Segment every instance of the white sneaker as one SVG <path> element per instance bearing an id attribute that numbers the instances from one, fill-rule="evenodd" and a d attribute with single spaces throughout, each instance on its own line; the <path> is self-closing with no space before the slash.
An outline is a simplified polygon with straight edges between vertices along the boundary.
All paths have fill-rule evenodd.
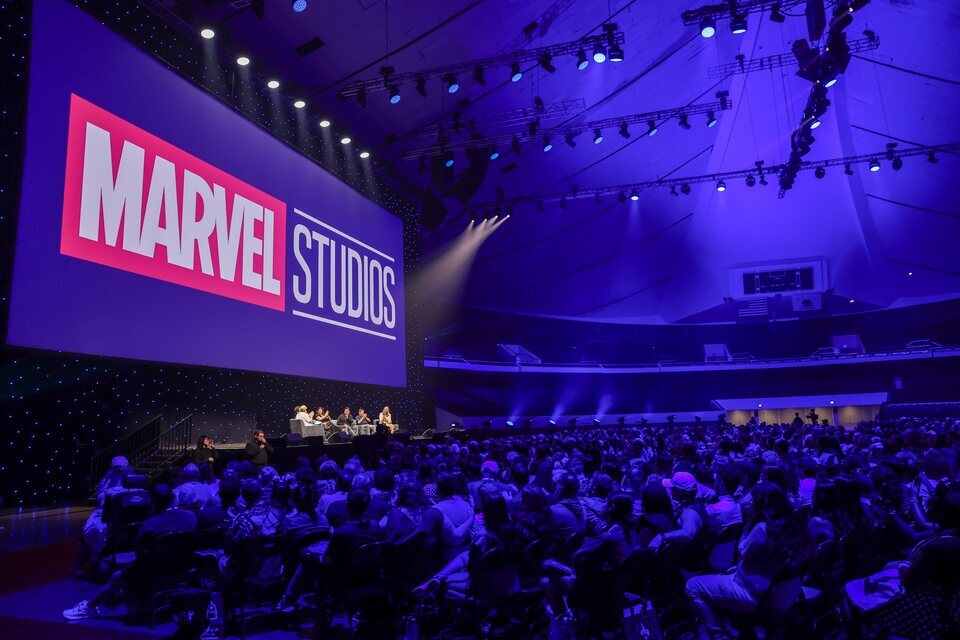
<path id="1" fill-rule="evenodd" d="M 63 611 L 63 616 L 69 620 L 78 620 L 98 617 L 100 612 L 98 607 L 90 607 L 87 600 L 83 600 L 74 607 Z"/>

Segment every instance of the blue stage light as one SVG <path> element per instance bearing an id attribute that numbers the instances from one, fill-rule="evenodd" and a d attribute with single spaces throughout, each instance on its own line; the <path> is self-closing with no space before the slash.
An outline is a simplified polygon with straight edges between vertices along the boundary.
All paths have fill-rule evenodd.
<path id="1" fill-rule="evenodd" d="M 392 85 L 389 87 L 390 95 L 389 100 L 391 104 L 396 104 L 400 102 L 401 98 L 399 87 L 396 85 Z"/>
<path id="2" fill-rule="evenodd" d="M 581 71 L 587 68 L 589 61 L 587 57 L 586 53 L 584 49 L 580 49 L 577 53 L 577 69 Z"/>
<path id="3" fill-rule="evenodd" d="M 294 12 L 301 13 L 307 9 L 308 4 L 307 0 L 292 0 L 292 7 Z"/>
<path id="4" fill-rule="evenodd" d="M 595 50 L 593 54 L 593 58 L 594 62 L 598 63 L 602 63 L 606 61 L 607 57 L 606 49 L 602 45 L 598 45 Z"/>
<path id="5" fill-rule="evenodd" d="M 600 144 L 603 140 L 603 136 L 601 131 L 598 127 L 594 131 L 594 144 Z"/>
<path id="6" fill-rule="evenodd" d="M 515 62 L 511 64 L 511 81 L 514 83 L 518 82 L 523 76 L 519 63 Z"/>
<path id="7" fill-rule="evenodd" d="M 714 36 L 716 31 L 716 25 L 715 21 L 711 18 L 707 17 L 702 20 L 700 24 L 700 32 L 703 38 L 710 38 Z"/>

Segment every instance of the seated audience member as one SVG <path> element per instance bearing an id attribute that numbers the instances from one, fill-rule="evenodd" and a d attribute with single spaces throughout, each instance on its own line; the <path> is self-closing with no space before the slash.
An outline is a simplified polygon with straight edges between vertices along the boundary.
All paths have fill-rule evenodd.
<path id="1" fill-rule="evenodd" d="M 392 543 L 396 543 L 408 537 L 421 522 L 424 512 L 428 509 L 429 505 L 420 488 L 415 484 L 405 484 L 398 488 L 396 496 L 395 506 L 390 510 L 382 521 L 382 526 L 385 540 Z"/>
<path id="2" fill-rule="evenodd" d="M 181 493 L 188 488 L 192 490 L 195 494 L 195 498 L 204 506 L 214 500 L 210 485 L 200 482 L 200 471 L 196 464 L 190 463 L 183 467 L 180 474 L 180 484 L 173 489 L 175 500 L 179 502 Z"/>
<path id="3" fill-rule="evenodd" d="M 103 511 L 105 503 L 110 496 L 127 491 L 123 486 L 123 481 L 131 471 L 129 463 L 124 456 L 117 456 L 112 459 L 110 468 L 99 482 L 95 490 L 96 506 L 87 519 L 82 529 L 76 564 L 73 573 L 78 576 L 94 570 L 100 561 L 100 556 L 108 542 L 109 528 L 108 523 L 103 521 Z"/>
<path id="4" fill-rule="evenodd" d="M 198 519 L 197 529 L 203 531 L 222 529 L 226 526 L 228 519 L 227 515 L 220 505 L 215 502 L 203 502 L 202 498 L 197 492 L 195 487 L 191 485 L 181 485 L 180 492 L 176 494 L 176 503 L 179 508 L 193 513 Z"/>
<path id="5" fill-rule="evenodd" d="M 345 571 L 347 567 L 359 548 L 367 544 L 377 542 L 382 539 L 382 532 L 377 524 L 364 517 L 370 502 L 369 494 L 363 491 L 358 490 L 350 492 L 346 500 L 346 522 L 335 530 L 332 535 L 323 558 L 324 563 L 330 565 L 334 572 Z"/>
<path id="6" fill-rule="evenodd" d="M 439 499 L 434 505 L 426 510 L 419 524 L 402 542 L 413 540 L 424 541 L 435 550 L 439 562 L 445 564 L 461 552 L 465 550 L 471 539 L 471 530 L 474 523 L 474 511 L 463 495 L 465 491 L 461 476 L 445 472 L 438 477 L 437 488 Z"/>
<path id="7" fill-rule="evenodd" d="M 798 560 L 806 548 L 805 531 L 797 526 L 793 510 L 785 491 L 773 483 L 763 483 L 754 488 L 754 509 L 751 517 L 746 523 L 739 547 L 740 556 L 734 573 L 696 576 L 686 582 L 686 593 L 696 611 L 698 619 L 705 632 L 701 637 L 717 638 L 728 635 L 723 618 L 723 612 L 752 613 L 787 560 Z"/>
<path id="8" fill-rule="evenodd" d="M 247 443 L 245 447 L 245 453 L 248 459 L 253 465 L 257 472 L 269 463 L 269 456 L 273 454 L 274 448 L 266 439 L 265 432 L 261 429 L 256 429 L 252 441 Z"/>
<path id="9" fill-rule="evenodd" d="M 501 481 L 500 476 L 500 469 L 498 463 L 492 460 L 486 460 L 480 466 L 481 479 L 468 483 L 468 493 L 471 501 L 476 507 L 480 505 L 478 494 L 481 490 L 490 491 L 502 494 L 507 501 L 512 500 L 515 496 L 517 492 L 515 487 Z"/>
<path id="10" fill-rule="evenodd" d="M 346 500 L 333 501 L 325 511 L 324 514 L 330 526 L 335 529 L 345 523 L 347 519 L 346 508 Z M 377 498 L 370 497 L 367 510 L 364 515 L 365 518 L 374 522 L 379 522 L 386 515 L 390 508 L 389 504 Z M 372 484 L 370 477 L 364 474 L 359 474 L 352 477 L 350 491 L 362 491 L 370 495 Z"/>
<path id="11" fill-rule="evenodd" d="M 317 515 L 325 516 L 327 510 L 335 503 L 345 501 L 352 485 L 353 479 L 353 474 L 344 470 L 339 473 L 336 479 L 334 491 L 321 496 L 316 508 Z"/>
<path id="12" fill-rule="evenodd" d="M 556 485 L 556 493 L 557 503 L 551 506 L 556 532 L 559 538 L 564 539 L 575 533 L 591 533 L 601 528 L 601 522 L 595 513 L 586 506 L 583 499 L 579 496 L 581 484 L 580 479 L 572 473 L 567 472 L 559 476 Z"/>
<path id="13" fill-rule="evenodd" d="M 141 526 L 136 545 L 138 550 L 142 549 L 153 540 L 171 533 L 195 531 L 197 527 L 197 516 L 190 511 L 177 508 L 174 502 L 174 495 L 168 485 L 158 483 L 152 491 L 153 499 L 157 513 L 146 520 Z M 105 586 L 88 601 L 84 600 L 62 613 L 66 619 L 75 620 L 100 616 L 100 606 L 112 599 L 124 586 L 137 579 L 139 567 L 136 559 L 133 563 L 115 572 Z"/>

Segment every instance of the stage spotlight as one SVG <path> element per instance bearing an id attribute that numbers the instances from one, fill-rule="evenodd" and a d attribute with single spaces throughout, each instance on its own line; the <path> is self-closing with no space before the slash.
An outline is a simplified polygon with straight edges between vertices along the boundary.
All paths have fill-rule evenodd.
<path id="1" fill-rule="evenodd" d="M 707 126 L 710 128 L 714 127 L 718 121 L 715 115 L 714 111 L 710 110 L 707 113 Z"/>
<path id="2" fill-rule="evenodd" d="M 830 400 L 829 403 L 831 405 L 835 405 L 835 401 L 834 400 Z"/>
<path id="3" fill-rule="evenodd" d="M 460 86 L 453 74 L 449 74 L 444 77 L 445 86 L 448 93 L 453 94 L 459 90 Z"/>
<path id="4" fill-rule="evenodd" d="M 651 137 L 655 135 L 659 131 L 655 124 L 654 120 L 648 120 L 648 128 L 647 135 Z"/>
<path id="5" fill-rule="evenodd" d="M 756 178 L 752 175 L 748 175 L 746 179 L 746 185 L 749 187 L 754 187 L 756 183 Z"/>
<path id="6" fill-rule="evenodd" d="M 575 136 L 573 132 L 567 132 L 565 135 L 565 140 L 566 144 L 572 147 L 576 146 Z"/>
<path id="7" fill-rule="evenodd" d="M 511 147 L 511 151 L 516 155 L 521 155 L 521 147 L 519 138 L 516 134 L 512 138 Z"/>
<path id="8" fill-rule="evenodd" d="M 607 57 L 606 50 L 603 46 L 598 44 L 594 51 L 593 56 L 594 62 L 598 63 L 602 63 L 606 61 Z"/>
<path id="9" fill-rule="evenodd" d="M 621 63 L 624 59 L 624 53 L 622 48 L 615 44 L 610 50 L 609 54 L 609 58 L 611 62 L 616 63 Z"/>
<path id="10" fill-rule="evenodd" d="M 834 75 L 835 76 L 828 78 L 824 84 L 824 88 L 829 88 L 833 86 L 838 82 L 839 78 L 838 76 Z"/>
<path id="11" fill-rule="evenodd" d="M 626 417 L 624 416 L 622 416 L 618 418 L 618 424 L 622 426 L 626 424 Z"/>
<path id="12" fill-rule="evenodd" d="M 763 404 L 762 403 L 758 403 L 758 408 L 762 408 L 763 406 Z"/>
<path id="13" fill-rule="evenodd" d="M 507 427 L 512 427 L 514 426 L 514 422 L 510 420 L 507 420 L 505 424 L 506 424 Z"/>
<path id="14" fill-rule="evenodd" d="M 587 68 L 589 61 L 586 54 L 585 50 L 581 48 L 577 53 L 577 69 L 581 71 Z"/>
<path id="15" fill-rule="evenodd" d="M 473 70 L 473 74 L 472 76 L 474 81 L 481 86 L 485 86 L 486 82 L 483 67 L 478 65 Z"/>
<path id="16" fill-rule="evenodd" d="M 625 121 L 620 123 L 619 130 L 619 135 L 625 139 L 629 139 L 631 136 L 628 129 L 628 125 Z"/>
<path id="17" fill-rule="evenodd" d="M 626 202 L 627 198 L 626 194 L 622 191 L 619 191 L 617 196 L 620 203 L 622 203 Z"/>
<path id="18" fill-rule="evenodd" d="M 777 23 L 782 23 L 785 21 L 785 17 L 781 10 L 781 4 L 777 3 L 772 6 L 770 10 L 770 21 Z"/>
<path id="19" fill-rule="evenodd" d="M 557 422 L 555 421 L 557 420 L 552 419 L 548 420 L 548 425 L 551 426 L 556 426 Z"/>
<path id="20" fill-rule="evenodd" d="M 445 155 L 444 165 L 446 168 L 450 168 L 454 166 L 455 162 L 455 158 L 452 152 L 447 152 Z"/>
<path id="21" fill-rule="evenodd" d="M 691 127 L 688 120 L 688 116 L 685 114 L 681 114 L 679 117 L 679 126 L 688 131 Z"/>
<path id="22" fill-rule="evenodd" d="M 676 188 L 676 187 L 675 183 L 674 185 L 671 185 L 670 192 L 671 195 L 676 196 L 678 195 Z"/>
<path id="23" fill-rule="evenodd" d="M 701 20 L 700 25 L 700 33 L 703 38 L 710 38 L 714 36 L 716 31 L 716 24 L 715 20 L 709 17 L 706 17 Z"/>
<path id="24" fill-rule="evenodd" d="M 305 101 L 301 99 L 294 101 L 293 106 L 298 109 L 303 109 L 306 105 Z"/>
<path id="25" fill-rule="evenodd" d="M 689 195 L 691 191 L 689 184 L 684 183 L 683 185 L 682 183 L 680 190 L 683 195 Z"/>
<path id="26" fill-rule="evenodd" d="M 874 159 L 870 161 L 869 167 L 871 172 L 875 172 L 879 171 L 881 167 L 879 161 L 876 159 Z"/>
<path id="27" fill-rule="evenodd" d="M 895 171 L 899 171 L 902 167 L 903 165 L 903 161 L 901 157 L 895 157 L 892 162 L 892 167 Z"/>
<path id="28" fill-rule="evenodd" d="M 731 33 L 739 35 L 745 33 L 747 30 L 747 19 L 745 15 L 737 15 L 732 18 L 731 23 Z"/>
<path id="29" fill-rule="evenodd" d="M 246 66 L 250 64 L 250 59 L 246 56 L 239 56 L 236 60 L 237 64 L 240 66 Z"/>
<path id="30" fill-rule="evenodd" d="M 600 421 L 598 418 L 594 418 L 593 421 L 593 425 L 596 427 L 600 426 Z"/>
<path id="31" fill-rule="evenodd" d="M 550 136 L 546 135 L 543 140 L 543 151 L 546 152 L 550 151 L 553 147 Z"/>
<path id="32" fill-rule="evenodd" d="M 601 202 L 601 196 L 599 192 L 598 192 L 594 194 L 594 203 L 596 204 L 600 204 Z"/>
<path id="33" fill-rule="evenodd" d="M 937 163 L 938 161 L 934 151 L 930 151 L 927 157 L 927 161 L 930 163 Z"/>
<path id="34" fill-rule="evenodd" d="M 853 171 L 850 164 L 847 162 L 844 166 L 844 173 L 847 175 L 853 175 Z"/>
<path id="35" fill-rule="evenodd" d="M 561 197 L 559 204 L 561 210 L 567 210 L 568 204 L 567 206 L 567 201 L 566 197 Z"/>
<path id="36" fill-rule="evenodd" d="M 356 93 L 356 97 L 358 104 L 361 108 L 366 108 L 367 104 L 366 92 L 364 88 L 361 87 Z"/>
<path id="37" fill-rule="evenodd" d="M 821 125 L 821 121 L 817 118 L 815 118 L 811 123 L 809 129 L 813 130 L 817 128 Z"/>
<path id="38" fill-rule="evenodd" d="M 280 81 L 274 79 L 269 81 L 268 80 L 267 87 L 271 89 L 278 89 L 280 85 Z"/>
<path id="39" fill-rule="evenodd" d="M 532 419 L 528 418 L 523 420 L 523 423 L 524 427 L 529 428 L 532 426 Z"/>
<path id="40" fill-rule="evenodd" d="M 342 145 L 349 145 L 352 141 L 352 139 L 348 136 L 343 136 L 340 141 Z"/>
<path id="41" fill-rule="evenodd" d="M 855 299 L 849 299 L 848 302 L 852 304 L 853 303 L 855 303 Z"/>
<path id="42" fill-rule="evenodd" d="M 577 420 L 577 418 L 570 418 L 568 421 L 568 426 L 572 427 L 576 426 Z"/>
<path id="43" fill-rule="evenodd" d="M 593 140 L 594 144 L 600 144 L 603 140 L 603 136 L 601 131 L 599 128 L 595 128 L 594 131 L 594 138 Z"/>
<path id="44" fill-rule="evenodd" d="M 331 122 L 327 119 L 324 119 L 320 120 L 319 125 L 322 128 L 327 128 L 331 126 Z"/>
<path id="45" fill-rule="evenodd" d="M 396 104 L 400 102 L 401 98 L 399 87 L 396 85 L 391 85 L 389 88 L 390 96 L 389 100 L 391 104 Z"/>
<path id="46" fill-rule="evenodd" d="M 723 192 L 726 190 L 726 186 L 724 181 L 723 180 L 719 180 L 717 184 L 716 189 L 718 192 Z"/>
<path id="47" fill-rule="evenodd" d="M 631 191 L 630 198 L 633 202 L 639 200 L 639 194 L 638 190 L 635 189 Z"/>
<path id="48" fill-rule="evenodd" d="M 359 155 L 359 156 L 361 159 L 365 159 L 369 158 L 370 154 L 368 151 L 362 151 Z"/>
<path id="49" fill-rule="evenodd" d="M 482 422 L 482 426 L 485 428 L 490 428 L 492 425 L 492 421 L 490 420 L 486 420 Z"/>
<path id="50" fill-rule="evenodd" d="M 424 76 L 417 76 L 415 83 L 415 89 L 422 98 L 427 96 L 426 84 L 426 80 Z"/>
<path id="51" fill-rule="evenodd" d="M 767 180 L 763 174 L 761 174 L 759 180 L 759 184 L 762 186 L 767 186 L 768 184 Z"/>
<path id="52" fill-rule="evenodd" d="M 545 210 L 543 200 L 538 200 L 537 203 L 537 208 L 538 212 L 544 212 Z"/>
<path id="53" fill-rule="evenodd" d="M 825 168 L 822 166 L 818 166 L 815 170 L 815 174 L 816 178 L 821 179 L 826 176 L 825 175 Z"/>
<path id="54" fill-rule="evenodd" d="M 547 72 L 552 74 L 556 71 L 556 67 L 552 63 L 552 56 L 549 54 L 542 54 L 538 59 L 538 64 Z"/>
<path id="55" fill-rule="evenodd" d="M 518 62 L 513 62 L 511 65 L 511 81 L 514 83 L 518 82 L 523 76 L 520 66 Z"/>
<path id="56" fill-rule="evenodd" d="M 498 159 L 500 156 L 499 152 L 497 151 L 495 146 L 491 145 L 490 147 L 489 160 L 493 161 Z"/>
<path id="57" fill-rule="evenodd" d="M 215 33 L 213 29 L 206 27 L 208 28 L 203 28 L 200 32 L 201 37 L 208 40 L 215 37 Z"/>
<path id="58" fill-rule="evenodd" d="M 307 0 L 292 0 L 292 7 L 294 12 L 300 13 L 306 10 L 308 4 Z"/>

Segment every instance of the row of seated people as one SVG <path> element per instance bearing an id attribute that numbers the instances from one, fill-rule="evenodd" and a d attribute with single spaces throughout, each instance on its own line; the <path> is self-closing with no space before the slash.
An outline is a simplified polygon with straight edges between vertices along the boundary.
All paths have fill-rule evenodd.
<path id="1" fill-rule="evenodd" d="M 220 479 L 190 465 L 154 488 L 157 513 L 141 525 L 141 538 L 183 529 L 223 528 L 223 544 L 205 554 L 200 584 L 213 591 L 231 591 L 236 581 L 273 582 L 276 612 L 284 614 L 329 601 L 350 610 L 343 583 L 388 590 L 392 625 L 418 611 L 425 631 L 456 627 L 468 634 L 492 624 L 562 637 L 590 637 L 619 631 L 631 602 L 645 602 L 646 626 L 659 625 L 666 635 L 696 632 L 701 638 L 722 638 L 762 628 L 826 634 L 840 628 L 851 637 L 881 633 L 925 640 L 949 637 L 960 629 L 960 484 L 957 472 L 960 426 L 956 421 L 866 422 L 855 429 L 808 425 L 628 427 L 608 430 L 470 439 L 470 433 L 438 443 L 386 443 L 373 470 L 352 459 L 341 468 L 331 460 L 301 461 L 287 474 L 230 462 Z M 134 564 L 115 572 L 100 593 L 63 613 L 72 619 L 94 616 L 121 591 L 144 579 Z M 244 550 L 278 537 L 294 542 L 297 553 L 251 563 Z M 122 469 L 105 491 L 122 492 Z"/>
<path id="2" fill-rule="evenodd" d="M 314 426 L 320 428 L 325 437 L 337 434 L 348 439 L 360 435 L 372 435 L 376 430 L 376 425 L 382 425 L 390 433 L 396 432 L 399 427 L 394 421 L 389 406 L 384 406 L 375 423 L 363 407 L 359 408 L 358 412 L 354 417 L 349 406 L 344 407 L 340 415 L 334 420 L 328 410 L 321 406 L 314 411 L 310 411 L 306 405 L 300 405 L 294 408 L 295 415 L 291 422 L 292 427 L 296 420 L 301 428 Z"/>

